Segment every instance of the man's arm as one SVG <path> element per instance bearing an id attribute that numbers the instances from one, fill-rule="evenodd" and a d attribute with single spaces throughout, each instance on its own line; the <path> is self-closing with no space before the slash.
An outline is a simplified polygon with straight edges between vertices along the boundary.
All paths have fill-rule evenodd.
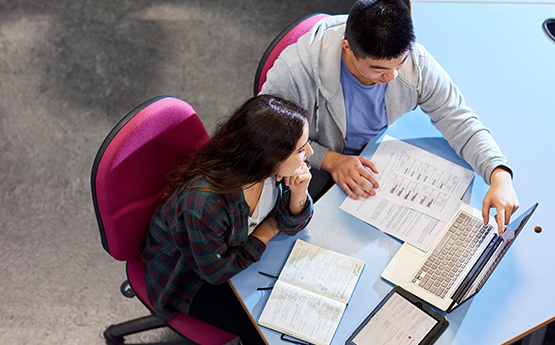
<path id="1" fill-rule="evenodd" d="M 422 46 L 417 45 L 415 49 L 421 67 L 421 91 L 419 95 L 418 104 L 425 113 L 430 116 L 432 123 L 441 133 L 458 155 L 466 161 L 478 175 L 480 175 L 487 184 L 491 184 L 490 180 L 493 170 L 499 166 L 510 166 L 506 158 L 502 153 L 489 130 L 482 123 L 472 109 L 465 104 L 465 100 L 461 92 L 453 82 L 447 73 Z"/>
<path id="2" fill-rule="evenodd" d="M 460 157 L 470 164 L 474 171 L 481 176 L 490 187 L 483 201 L 482 210 L 485 222 L 489 222 L 489 214 L 490 208 L 496 208 L 497 212 L 496 219 L 500 234 L 504 233 L 502 228 L 509 223 L 511 214 L 520 206 L 512 184 L 512 177 L 510 172 L 500 167 L 509 167 L 509 163 L 499 148 L 490 132 L 481 122 L 473 111 L 465 103 L 464 97 L 445 71 L 422 46 L 417 46 L 422 72 L 422 84 L 419 104 L 423 111 L 429 115 L 435 127 L 439 129 L 445 138 Z"/>

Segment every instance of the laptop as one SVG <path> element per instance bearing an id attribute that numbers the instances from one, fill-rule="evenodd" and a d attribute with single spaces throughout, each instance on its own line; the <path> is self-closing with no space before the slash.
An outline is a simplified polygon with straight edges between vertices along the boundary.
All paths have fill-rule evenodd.
<path id="1" fill-rule="evenodd" d="M 452 311 L 479 291 L 493 272 L 526 223 L 539 204 L 535 204 L 508 225 L 502 237 L 498 236 L 495 224 L 492 217 L 489 225 L 483 225 L 482 212 L 463 202 L 457 211 L 428 252 L 424 252 L 417 248 L 405 242 L 382 273 L 383 278 L 404 289 L 441 310 L 448 312 Z"/>

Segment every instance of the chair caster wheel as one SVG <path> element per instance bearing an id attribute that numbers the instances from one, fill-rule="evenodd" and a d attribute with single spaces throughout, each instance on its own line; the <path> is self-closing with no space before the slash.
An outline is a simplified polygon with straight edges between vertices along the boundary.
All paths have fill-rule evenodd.
<path id="1" fill-rule="evenodd" d="M 111 334 L 110 327 L 103 333 L 107 345 L 120 345 L 124 343 L 124 337 L 122 336 L 115 336 Z"/>
<path id="2" fill-rule="evenodd" d="M 121 293 L 126 297 L 131 298 L 135 297 L 136 294 L 130 285 L 129 281 L 125 280 L 127 281 L 123 282 L 120 288 Z"/>

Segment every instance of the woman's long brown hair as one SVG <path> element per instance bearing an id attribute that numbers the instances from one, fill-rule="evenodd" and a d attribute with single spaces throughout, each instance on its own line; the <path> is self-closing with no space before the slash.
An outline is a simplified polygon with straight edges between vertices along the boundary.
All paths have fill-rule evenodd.
<path id="1" fill-rule="evenodd" d="M 259 95 L 248 100 L 231 114 L 227 120 L 219 125 L 213 136 L 207 143 L 170 173 L 163 198 L 168 198 L 181 187 L 201 177 L 205 177 L 215 192 L 234 192 L 239 190 L 244 186 L 264 180 L 277 172 L 279 165 L 293 153 L 299 140 L 303 133 L 303 127 L 306 122 L 306 110 L 294 103 L 277 96 L 267 95 Z"/>

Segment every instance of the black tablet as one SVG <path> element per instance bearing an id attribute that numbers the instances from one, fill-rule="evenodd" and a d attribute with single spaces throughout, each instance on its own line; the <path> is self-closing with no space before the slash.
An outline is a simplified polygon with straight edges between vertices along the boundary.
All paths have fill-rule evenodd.
<path id="1" fill-rule="evenodd" d="M 346 341 L 345 345 L 402 345 L 433 344 L 448 326 L 448 323 L 442 314 L 434 310 L 425 302 L 410 293 L 399 287 L 395 287 L 388 294 L 353 333 L 350 338 Z"/>

